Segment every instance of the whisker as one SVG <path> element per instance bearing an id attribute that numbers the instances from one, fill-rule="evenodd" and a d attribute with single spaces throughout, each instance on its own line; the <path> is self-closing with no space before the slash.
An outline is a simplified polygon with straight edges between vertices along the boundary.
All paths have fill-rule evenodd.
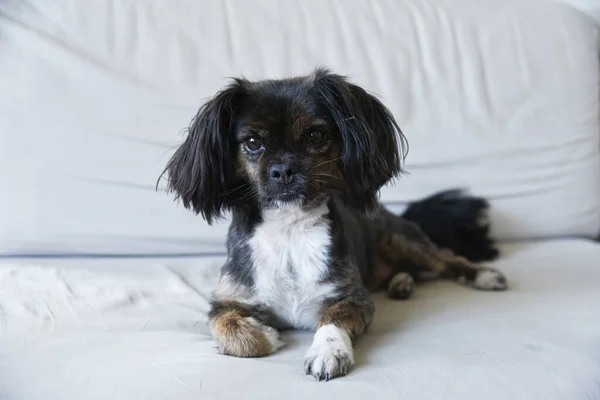
<path id="1" fill-rule="evenodd" d="M 242 196 L 238 199 L 236 200 L 240 202 L 245 202 L 252 199 L 257 196 L 257 193 L 253 191 L 248 191 Z"/>
<path id="2" fill-rule="evenodd" d="M 222 193 L 222 196 L 225 196 L 233 193 L 237 191 L 245 188 L 249 188 L 252 189 L 250 185 L 246 183 L 243 184 L 238 186 L 237 186 L 229 190 Z"/>
<path id="3" fill-rule="evenodd" d="M 331 178 L 336 180 L 340 180 L 342 179 L 334 175 L 323 173 L 317 173 L 312 176 L 314 177 L 320 177 Z"/>
<path id="4" fill-rule="evenodd" d="M 310 170 L 311 170 L 318 167 L 326 164 L 332 162 L 340 160 L 343 157 L 339 157 L 337 158 L 331 159 L 327 161 L 320 163 L 311 167 Z"/>

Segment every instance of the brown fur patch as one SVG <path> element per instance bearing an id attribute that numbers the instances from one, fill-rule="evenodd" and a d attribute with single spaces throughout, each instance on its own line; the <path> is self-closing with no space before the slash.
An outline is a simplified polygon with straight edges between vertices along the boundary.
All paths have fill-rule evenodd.
<path id="1" fill-rule="evenodd" d="M 230 310 L 216 316 L 212 319 L 213 330 L 213 334 L 219 345 L 219 349 L 222 354 L 240 357 L 262 357 L 271 354 L 272 350 L 271 345 L 266 337 L 261 331 L 258 325 L 252 323 L 250 318 L 245 318 L 237 311 Z"/>
<path id="2" fill-rule="evenodd" d="M 328 151 L 322 154 L 316 155 L 313 162 L 314 164 L 310 170 L 311 183 L 328 189 L 333 189 L 341 192 L 345 191 L 347 186 L 342 172 L 340 168 L 340 164 L 341 150 L 340 145 L 336 140 L 332 140 Z"/>
<path id="3" fill-rule="evenodd" d="M 459 279 L 465 279 L 472 282 L 483 268 L 468 261 L 465 257 L 458 256 L 448 249 L 440 249 L 424 237 L 419 241 L 411 241 L 404 236 L 383 230 L 378 231 L 379 254 L 380 260 L 376 265 L 386 267 L 385 276 L 390 278 L 390 267 L 394 268 L 396 272 L 411 270 L 418 272 L 430 271 L 439 273 L 442 278 Z M 386 285 L 385 281 L 377 281 L 373 283 L 380 286 Z M 375 278 L 381 276 L 384 272 L 375 272 Z"/>
<path id="4" fill-rule="evenodd" d="M 259 179 L 259 171 L 258 164 L 249 162 L 247 158 L 243 156 L 241 150 L 239 150 L 239 154 L 236 158 L 236 178 L 244 178 L 252 182 L 257 182 Z"/>
<path id="5" fill-rule="evenodd" d="M 324 313 L 319 323 L 319 327 L 330 324 L 332 324 L 342 329 L 352 338 L 354 338 L 363 333 L 367 326 L 367 321 L 366 310 L 348 301 L 342 301 L 328 308 Z"/>
<path id="6" fill-rule="evenodd" d="M 387 287 L 389 282 L 397 272 L 398 266 L 394 263 L 385 260 L 381 257 L 376 257 L 372 269 L 367 277 L 365 284 L 369 290 L 369 291 L 374 292 L 380 289 Z"/>
<path id="7" fill-rule="evenodd" d="M 391 299 L 400 299 L 398 300 L 406 299 L 411 296 L 414 289 L 414 281 L 412 277 L 408 274 L 404 272 L 399 272 L 391 279 L 388 285 L 387 290 L 388 297 Z"/>
<path id="8" fill-rule="evenodd" d="M 439 251 L 435 246 L 408 240 L 403 236 L 384 231 L 379 238 L 379 247 L 380 255 L 385 259 L 395 263 L 407 263 L 416 267 L 420 267 L 427 270 L 443 273 L 447 268 L 447 264 Z"/>
<path id="9" fill-rule="evenodd" d="M 464 278 L 470 281 L 474 280 L 481 269 L 481 267 L 472 263 L 465 258 L 460 256 L 455 255 L 451 252 L 446 252 L 443 256 L 446 266 L 445 276 L 456 279 L 460 278 Z"/>
<path id="10" fill-rule="evenodd" d="M 300 140 L 305 130 L 314 122 L 317 122 L 321 121 L 317 119 L 310 115 L 303 115 L 296 118 L 292 124 L 290 128 L 291 137 L 295 142 Z"/>

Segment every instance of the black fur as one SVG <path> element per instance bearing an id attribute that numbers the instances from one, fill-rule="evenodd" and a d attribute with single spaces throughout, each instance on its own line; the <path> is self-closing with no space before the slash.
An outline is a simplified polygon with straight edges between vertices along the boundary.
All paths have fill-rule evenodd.
<path id="1" fill-rule="evenodd" d="M 402 215 L 403 219 L 417 223 L 420 227 L 438 247 L 449 249 L 473 262 L 477 262 L 494 260 L 499 256 L 499 252 L 489 234 L 490 225 L 486 218 L 489 206 L 487 200 L 480 197 L 470 196 L 457 189 L 442 192 L 416 202 L 412 203 Z"/>
<path id="2" fill-rule="evenodd" d="M 342 136 L 344 147 L 342 158 L 343 170 L 350 184 L 351 200 L 356 208 L 363 210 L 371 210 L 378 204 L 377 195 L 380 188 L 401 172 L 401 161 L 408 151 L 408 144 L 397 123 L 387 108 L 376 98 L 358 86 L 350 83 L 343 77 L 330 73 L 325 70 L 318 70 L 315 74 L 316 88 L 323 102 L 327 105 Z"/>
<path id="3" fill-rule="evenodd" d="M 257 210 L 242 209 L 233 211 L 233 222 L 228 231 L 227 242 L 227 249 L 228 259 L 222 268 L 222 273 L 227 274 L 238 284 L 250 288 L 254 285 L 254 279 L 252 265 L 251 253 L 248 245 L 248 241 L 257 225 L 261 224 L 261 218 Z"/>
<path id="4" fill-rule="evenodd" d="M 235 118 L 235 112 L 244 95 L 243 81 L 236 78 L 234 82 L 201 107 L 192 121 L 185 140 L 172 157 L 163 173 L 168 172 L 168 186 L 182 202 L 185 207 L 193 209 L 195 213 L 200 213 L 209 224 L 222 215 L 222 211 L 228 211 L 235 201 L 236 196 L 244 195 L 234 190 L 235 184 L 234 165 L 230 162 L 235 156 L 234 150 L 231 145 L 232 123 Z"/>

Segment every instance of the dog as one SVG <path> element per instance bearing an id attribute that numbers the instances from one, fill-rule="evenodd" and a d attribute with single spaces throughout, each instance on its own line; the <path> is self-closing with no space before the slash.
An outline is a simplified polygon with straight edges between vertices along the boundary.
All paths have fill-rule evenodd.
<path id="1" fill-rule="evenodd" d="M 309 75 L 285 79 L 254 81 L 235 79 L 201 107 L 192 121 L 185 139 L 172 156 L 163 173 L 168 179 L 168 190 L 188 208 L 201 215 L 210 224 L 230 212 L 231 220 L 227 238 L 227 259 L 222 268 L 219 282 L 213 294 L 208 326 L 221 354 L 242 357 L 263 357 L 273 353 L 283 346 L 279 333 L 282 329 L 306 329 L 315 331 L 313 342 L 304 359 L 305 372 L 320 381 L 345 376 L 354 364 L 353 344 L 370 326 L 375 311 L 370 292 L 386 289 L 390 298 L 403 299 L 410 297 L 416 281 L 431 273 L 482 290 L 503 290 L 507 288 L 506 278 L 497 270 L 473 263 L 494 258 L 499 254 L 488 234 L 489 224 L 485 219 L 488 206 L 486 199 L 464 195 L 461 191 L 450 190 L 412 204 L 400 218 L 379 204 L 378 193 L 382 187 L 403 172 L 402 163 L 407 151 L 407 141 L 390 111 L 374 95 L 327 69 L 319 68 Z"/>

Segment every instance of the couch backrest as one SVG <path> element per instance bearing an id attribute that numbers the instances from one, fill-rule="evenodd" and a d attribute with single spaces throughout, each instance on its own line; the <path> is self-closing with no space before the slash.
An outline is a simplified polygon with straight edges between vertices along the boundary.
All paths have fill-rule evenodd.
<path id="1" fill-rule="evenodd" d="M 581 11 L 591 18 L 600 23 L 600 3 L 596 0 L 527 0 L 530 1 L 549 1 L 562 3 L 573 7 Z"/>
<path id="2" fill-rule="evenodd" d="M 379 96 L 392 110 L 410 141 L 406 176 L 382 191 L 382 199 L 394 208 L 441 189 L 460 186 L 492 199 L 494 235 L 502 240 L 574 235 L 594 237 L 600 229 L 599 84 L 598 29 L 591 19 L 569 6 L 547 1 L 498 0 L 312 0 L 277 2 L 269 0 L 236 1 L 98 0 L 94 2 L 23 0 L 0 4 L 0 252 L 5 253 L 170 253 L 222 251 L 226 224 L 210 228 L 167 195 L 154 189 L 155 182 L 198 106 L 227 82 L 225 78 L 242 74 L 251 79 L 305 74 L 318 65 L 330 66 Z"/>

